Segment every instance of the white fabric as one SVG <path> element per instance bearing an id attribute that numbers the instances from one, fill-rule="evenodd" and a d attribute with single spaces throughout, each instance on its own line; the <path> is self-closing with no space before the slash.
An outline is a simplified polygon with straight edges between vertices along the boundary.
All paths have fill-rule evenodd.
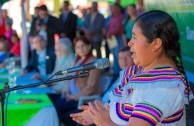
<path id="1" fill-rule="evenodd" d="M 122 99 L 122 103 L 124 100 L 124 103 L 129 103 L 133 105 L 134 107 L 137 103 L 144 102 L 145 102 L 154 106 L 159 109 L 163 113 L 161 119 L 162 120 L 170 116 L 182 108 L 183 108 L 184 104 L 184 98 L 182 95 L 182 93 L 179 87 L 167 88 L 163 88 L 159 87 L 161 88 L 156 88 L 138 89 L 134 89 L 132 93 L 128 95 L 129 96 L 124 98 L 126 99 Z M 116 102 L 118 101 L 112 100 L 110 103 L 110 115 L 112 120 L 119 125 L 123 126 L 127 126 L 128 122 L 122 120 L 117 116 L 116 109 Z M 179 121 L 172 123 L 168 124 L 164 124 L 158 123 L 157 126 L 186 126 L 185 111 L 182 117 Z"/>
<path id="2" fill-rule="evenodd" d="M 51 107 L 47 107 L 43 108 L 29 121 L 25 126 L 59 126 L 59 122 L 57 114 L 55 109 L 52 105 Z"/>
<path id="3" fill-rule="evenodd" d="M 71 55 L 61 57 L 57 57 L 55 67 L 53 74 L 61 70 L 65 70 L 72 67 L 74 62 L 75 57 L 73 54 Z M 67 90 L 68 84 L 68 80 L 64 80 L 66 81 L 62 81 L 58 82 L 52 86 L 52 90 L 53 88 L 57 93 L 61 93 L 63 97 L 64 92 Z M 56 75 L 55 79 L 58 78 Z"/>

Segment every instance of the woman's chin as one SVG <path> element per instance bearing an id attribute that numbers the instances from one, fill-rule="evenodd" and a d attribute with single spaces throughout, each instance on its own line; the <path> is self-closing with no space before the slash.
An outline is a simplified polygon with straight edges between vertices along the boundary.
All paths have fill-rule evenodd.
<path id="1" fill-rule="evenodd" d="M 136 61 L 138 60 L 133 59 L 135 65 L 139 65 L 140 64 Z"/>

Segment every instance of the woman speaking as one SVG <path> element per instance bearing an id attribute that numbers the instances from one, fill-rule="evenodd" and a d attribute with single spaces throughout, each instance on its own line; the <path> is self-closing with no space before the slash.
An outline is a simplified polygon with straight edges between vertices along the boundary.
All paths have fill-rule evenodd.
<path id="1" fill-rule="evenodd" d="M 186 76 L 183 68 L 181 54 L 179 39 L 179 33 L 174 19 L 168 14 L 162 11 L 154 10 L 143 14 L 135 20 L 132 32 L 132 38 L 128 44 L 131 48 L 132 55 L 134 62 L 136 65 L 125 70 L 123 79 L 119 86 L 110 95 L 110 104 L 105 109 L 100 101 L 95 101 L 94 104 L 89 103 L 89 106 L 83 106 L 79 108 L 85 111 L 80 113 L 72 114 L 71 117 L 80 124 L 89 125 L 94 123 L 98 126 L 169 126 L 184 126 L 188 125 L 188 107 L 185 105 L 193 98 L 192 93 L 188 85 Z"/>

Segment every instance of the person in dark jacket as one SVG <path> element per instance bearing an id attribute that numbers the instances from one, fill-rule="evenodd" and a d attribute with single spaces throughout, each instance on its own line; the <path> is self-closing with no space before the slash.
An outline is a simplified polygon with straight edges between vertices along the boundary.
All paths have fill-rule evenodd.
<path id="1" fill-rule="evenodd" d="M 23 75 L 30 72 L 37 72 L 30 78 L 33 79 L 44 79 L 47 75 L 52 73 L 54 69 L 56 56 L 55 55 L 54 51 L 54 47 L 47 44 L 46 43 L 42 36 L 41 36 L 38 35 L 33 38 L 32 45 L 34 49 L 32 52 L 32 55 L 30 60 L 28 64 L 25 68 L 21 73 L 21 75 Z"/>
<path id="2" fill-rule="evenodd" d="M 32 19 L 31 24 L 29 35 L 32 36 L 34 36 L 38 34 L 38 31 L 36 26 L 37 24 L 38 19 L 39 21 L 39 14 L 38 16 L 39 12 L 39 7 L 35 7 L 34 10 L 34 15 L 32 15 Z"/>
<path id="3" fill-rule="evenodd" d="M 47 34 L 48 44 L 49 45 L 54 45 L 54 34 L 56 34 L 60 33 L 61 29 L 60 23 L 59 19 L 53 16 L 52 16 L 48 13 L 48 9 L 47 9 L 46 5 L 43 5 L 39 7 L 39 15 L 40 19 L 39 20 L 39 24 L 42 23 L 40 24 L 45 24 L 45 27 L 44 28 Z M 38 26 L 39 28 L 37 29 L 40 29 L 40 27 Z"/>
<path id="4" fill-rule="evenodd" d="M 64 1 L 63 6 L 63 11 L 59 18 L 62 25 L 62 30 L 60 36 L 61 37 L 67 37 L 71 39 L 72 42 L 73 40 L 76 36 L 77 19 L 77 16 L 70 11 L 69 8 L 69 3 L 68 1 Z"/>

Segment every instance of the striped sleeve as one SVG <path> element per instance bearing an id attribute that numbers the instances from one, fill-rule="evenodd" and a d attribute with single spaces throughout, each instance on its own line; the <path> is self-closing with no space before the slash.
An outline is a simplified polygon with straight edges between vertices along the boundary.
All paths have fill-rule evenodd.
<path id="1" fill-rule="evenodd" d="M 160 121 L 162 114 L 162 113 L 159 109 L 154 106 L 150 104 L 145 102 L 143 102 L 136 104 L 136 105 L 132 113 L 131 117 L 140 118 L 138 119 L 143 119 L 143 120 L 148 122 L 149 123 L 153 126 L 157 126 L 155 125 Z"/>

